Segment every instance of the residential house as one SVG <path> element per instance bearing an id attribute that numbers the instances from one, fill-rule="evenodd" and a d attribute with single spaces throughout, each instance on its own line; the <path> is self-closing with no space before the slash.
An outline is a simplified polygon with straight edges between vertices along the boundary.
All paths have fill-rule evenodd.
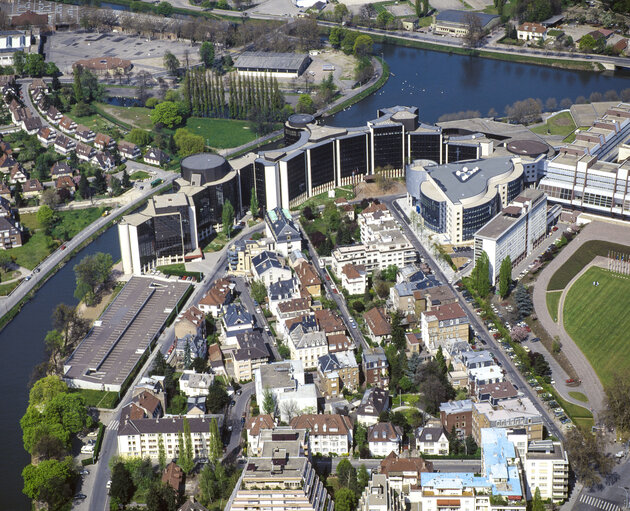
<path id="1" fill-rule="evenodd" d="M 526 430 L 528 440 L 543 440 L 543 419 L 541 414 L 537 409 L 529 398 L 524 397 L 501 400 L 496 406 L 492 406 L 489 402 L 473 403 L 472 410 L 472 434 L 475 441 L 479 444 L 481 440 L 481 431 L 485 428 L 522 428 Z"/>
<path id="2" fill-rule="evenodd" d="M 72 196 L 74 195 L 76 188 L 76 184 L 72 178 L 68 176 L 62 176 L 54 180 L 55 184 L 55 190 L 59 192 L 65 190 Z"/>
<path id="3" fill-rule="evenodd" d="M 54 141 L 54 147 L 55 151 L 63 155 L 67 155 L 75 149 L 76 145 L 75 140 L 67 136 L 62 134 L 58 134 Z"/>
<path id="4" fill-rule="evenodd" d="M 14 64 L 14 54 L 18 52 L 31 53 L 37 46 L 39 42 L 39 29 L 23 30 L 5 30 L 0 31 L 0 65 L 5 66 L 9 66 Z M 34 51 L 37 52 L 36 48 Z"/>
<path id="5" fill-rule="evenodd" d="M 277 306 L 278 303 L 302 297 L 296 279 L 292 278 L 287 280 L 283 280 L 271 283 L 267 290 L 267 297 L 269 309 L 275 317 L 278 315 Z"/>
<path id="6" fill-rule="evenodd" d="M 53 124 L 58 124 L 61 120 L 63 116 L 63 114 L 55 107 L 54 106 L 50 106 L 47 110 L 45 116 L 47 120 Z"/>
<path id="7" fill-rule="evenodd" d="M 304 254 L 301 250 L 295 250 L 290 253 L 288 258 L 289 260 L 289 265 L 294 269 L 300 264 L 308 262 Z"/>
<path id="8" fill-rule="evenodd" d="M 154 419 L 150 418 L 133 419 L 126 414 L 122 414 L 117 433 L 118 455 L 124 458 L 141 458 L 148 457 L 155 461 L 159 458 L 159 438 L 161 438 L 167 458 L 175 458 L 179 456 L 178 434 L 184 431 L 184 417 L 179 416 Z M 194 457 L 199 458 L 208 457 L 208 448 L 210 436 L 210 424 L 212 419 L 217 420 L 220 430 L 223 425 L 223 414 L 186 418 L 191 432 Z"/>
<path id="9" fill-rule="evenodd" d="M 62 132 L 69 134 L 73 134 L 76 132 L 77 124 L 76 122 L 67 116 L 63 115 L 59 122 L 59 127 Z"/>
<path id="10" fill-rule="evenodd" d="M 190 497 L 190 499 L 185 502 L 181 507 L 179 507 L 177 511 L 208 511 L 208 509 L 204 506 L 198 502 L 196 502 L 194 497 Z"/>
<path id="11" fill-rule="evenodd" d="M 428 473 L 433 472 L 433 463 L 424 459 L 422 456 L 416 457 L 410 457 L 398 454 L 392 451 L 381 461 L 380 468 L 380 474 L 383 474 L 392 488 L 396 490 L 400 495 L 408 494 L 410 488 L 419 486 L 422 473 Z"/>
<path id="12" fill-rule="evenodd" d="M 130 159 L 135 159 L 141 156 L 141 152 L 139 148 L 136 144 L 124 140 L 120 140 L 118 144 L 118 149 L 120 154 L 123 158 Z"/>
<path id="13" fill-rule="evenodd" d="M 162 401 L 151 392 L 146 390 L 142 390 L 134 395 L 131 402 L 123 408 L 122 415 L 130 418 L 131 419 L 143 419 L 141 418 L 157 419 L 163 417 L 165 410 Z"/>
<path id="14" fill-rule="evenodd" d="M 495 407 L 502 400 L 517 398 L 519 394 L 517 390 L 509 380 L 505 380 L 501 382 L 479 385 L 475 389 L 478 401 L 481 402 L 487 401 Z"/>
<path id="15" fill-rule="evenodd" d="M 4 152 L 0 157 L 0 170 L 3 174 L 7 174 L 13 166 L 14 166 L 18 163 L 13 157 L 10 153 Z"/>
<path id="16" fill-rule="evenodd" d="M 426 427 L 421 427 L 416 430 L 416 449 L 424 454 L 433 455 L 441 455 L 445 456 L 449 454 L 450 450 L 449 445 L 449 440 L 444 426 L 434 427 L 424 426 Z"/>
<path id="17" fill-rule="evenodd" d="M 170 158 L 167 154 L 158 148 L 150 147 L 145 154 L 143 158 L 144 162 L 148 164 L 156 166 L 160 166 L 169 162 Z"/>
<path id="18" fill-rule="evenodd" d="M 472 395 L 475 393 L 478 386 L 490 384 L 495 384 L 504 381 L 504 373 L 501 367 L 497 365 L 491 365 L 493 366 L 481 367 L 468 370 L 468 387 Z"/>
<path id="19" fill-rule="evenodd" d="M 356 507 L 357 511 L 403 511 L 405 507 L 404 499 L 401 493 L 394 490 L 389 483 L 387 476 L 380 474 L 373 474 L 367 486 L 364 490 Z"/>
<path id="20" fill-rule="evenodd" d="M 317 369 L 317 373 L 319 377 L 321 391 L 325 397 L 336 397 L 342 394 L 343 388 L 353 393 L 359 386 L 359 368 L 355 358 L 352 352 L 347 351 L 334 354 L 327 354 L 320 357 L 318 361 Z"/>
<path id="21" fill-rule="evenodd" d="M 198 337 L 194 335 L 189 334 L 181 338 L 176 339 L 175 344 L 174 355 L 176 359 L 177 366 L 185 369 L 189 369 L 192 362 L 195 358 L 204 358 L 207 351 L 207 344 L 206 339 L 202 337 Z"/>
<path id="22" fill-rule="evenodd" d="M 545 41 L 547 33 L 547 28 L 539 23 L 531 22 L 525 22 L 517 27 L 517 39 L 523 41 L 536 41 L 540 40 Z"/>
<path id="23" fill-rule="evenodd" d="M 48 94 L 49 90 L 48 86 L 44 80 L 40 78 L 33 78 L 32 82 L 30 83 L 28 88 L 32 95 L 35 92 L 40 92 L 44 94 Z"/>
<path id="24" fill-rule="evenodd" d="M 147 392 L 159 400 L 163 411 L 166 411 L 166 393 L 164 387 L 164 376 L 155 375 L 148 377 L 146 376 L 141 378 L 139 383 L 132 388 L 132 399 L 143 392 Z"/>
<path id="25" fill-rule="evenodd" d="M 306 383 L 303 363 L 299 360 L 286 360 L 286 361 L 271 363 L 262 365 L 254 371 L 254 375 L 257 403 L 260 410 L 266 412 L 264 405 L 264 397 L 268 390 L 274 397 L 276 409 L 282 421 L 287 422 L 298 413 L 317 413 L 317 391 L 314 383 Z"/>
<path id="26" fill-rule="evenodd" d="M 25 181 L 22 185 L 22 193 L 24 198 L 31 198 L 38 197 L 44 189 L 43 186 L 39 180 L 32 178 L 34 179 L 29 179 Z"/>
<path id="27" fill-rule="evenodd" d="M 318 359 L 328 353 L 328 343 L 325 334 L 320 331 L 310 332 L 303 329 L 301 325 L 292 330 L 287 343 L 290 350 L 291 359 L 302 361 L 305 369 L 316 369 L 318 364 Z"/>
<path id="28" fill-rule="evenodd" d="M 368 445 L 371 456 L 387 456 L 392 452 L 399 453 L 402 445 L 403 433 L 399 426 L 394 425 L 388 422 L 380 422 L 368 427 Z"/>
<path id="29" fill-rule="evenodd" d="M 331 455 L 346 456 L 352 452 L 353 440 L 353 427 L 351 419 L 348 416 L 335 414 L 305 414 L 292 418 L 290 425 L 293 429 L 307 429 L 311 453 L 327 456 Z"/>
<path id="30" fill-rule="evenodd" d="M 289 211 L 282 208 L 277 207 L 271 210 L 267 210 L 265 214 L 266 232 L 267 236 L 273 238 L 275 245 L 275 250 L 283 256 L 288 257 L 290 253 L 296 250 L 301 250 L 302 241 L 300 231 L 296 226 Z"/>
<path id="31" fill-rule="evenodd" d="M 33 135 L 37 134 L 42 127 L 41 119 L 37 116 L 28 116 L 21 121 L 21 125 L 22 129 L 29 135 Z"/>
<path id="32" fill-rule="evenodd" d="M 48 147 L 53 144 L 56 137 L 57 133 L 54 129 L 49 126 L 46 126 L 39 129 L 37 135 L 38 140 L 44 147 Z"/>
<path id="33" fill-rule="evenodd" d="M 374 343 L 380 344 L 391 339 L 391 326 L 386 317 L 382 309 L 378 307 L 373 307 L 363 315 L 368 332 L 368 334 Z"/>
<path id="34" fill-rule="evenodd" d="M 1 182 L 0 183 L 0 198 L 10 201 L 12 200 L 11 190 L 5 183 Z"/>
<path id="35" fill-rule="evenodd" d="M 181 467 L 172 460 L 164 469 L 162 473 L 161 482 L 164 484 L 173 488 L 178 495 L 182 495 L 184 488 L 184 473 Z"/>
<path id="36" fill-rule="evenodd" d="M 86 143 L 90 143 L 94 142 L 95 138 L 95 133 L 89 128 L 83 125 L 77 125 L 75 132 L 75 137 L 80 141 Z"/>
<path id="37" fill-rule="evenodd" d="M 445 348 L 447 341 L 453 340 L 468 341 L 469 335 L 469 324 L 467 315 L 459 303 L 452 303 L 433 308 L 429 311 L 425 311 L 421 313 L 421 329 L 423 342 L 430 353 L 435 356 L 439 347 Z"/>
<path id="38" fill-rule="evenodd" d="M 362 357 L 362 368 L 366 385 L 371 385 L 380 387 L 384 389 L 388 389 L 389 381 L 389 365 L 383 349 L 377 347 L 363 352 Z"/>
<path id="39" fill-rule="evenodd" d="M 215 375 L 219 375 L 227 376 L 227 372 L 225 368 L 224 362 L 224 358 L 219 344 L 215 343 L 208 346 L 208 364 L 210 368 Z"/>
<path id="40" fill-rule="evenodd" d="M 417 291 L 416 302 L 416 312 L 418 315 L 423 311 L 430 310 L 437 306 L 453 303 L 459 301 L 449 286 L 445 285 L 440 285 L 438 286 L 434 286 Z"/>
<path id="41" fill-rule="evenodd" d="M 0 217 L 0 249 L 6 250 L 9 249 L 22 246 L 23 242 L 23 234 L 21 230 L 15 222 L 13 218 L 7 217 Z"/>
<path id="42" fill-rule="evenodd" d="M 193 370 L 184 370 L 179 380 L 179 388 L 182 393 L 188 397 L 208 396 L 210 388 L 214 382 L 214 375 L 207 373 L 197 373 Z"/>
<path id="43" fill-rule="evenodd" d="M 367 284 L 367 273 L 364 265 L 356 265 L 349 263 L 343 266 L 341 270 L 341 279 L 342 287 L 347 291 L 349 295 L 363 295 L 365 292 Z"/>
<path id="44" fill-rule="evenodd" d="M 250 456 L 259 456 L 262 451 L 262 446 L 260 443 L 261 432 L 264 430 L 272 430 L 275 426 L 275 422 L 273 416 L 268 414 L 263 414 L 256 416 L 251 416 L 246 420 L 245 429 L 247 432 L 247 436 L 248 452 Z"/>
<path id="45" fill-rule="evenodd" d="M 115 165 L 115 161 L 111 154 L 106 151 L 102 152 L 100 151 L 96 151 L 90 160 L 90 163 L 99 167 L 102 171 L 106 172 L 113 169 Z"/>
<path id="46" fill-rule="evenodd" d="M 252 266 L 252 258 L 265 251 L 273 251 L 274 241 L 270 238 L 265 238 L 258 240 L 245 240 L 243 239 L 237 240 L 228 246 L 227 254 L 228 264 L 228 270 L 231 274 L 238 275 L 250 275 L 253 273 Z"/>
<path id="47" fill-rule="evenodd" d="M 376 424 L 379 420 L 381 413 L 388 411 L 390 407 L 390 395 L 388 391 L 379 387 L 368 387 L 362 398 L 361 402 L 357 410 L 357 422 L 365 426 L 370 426 Z"/>
<path id="48" fill-rule="evenodd" d="M 336 311 L 332 311 L 328 309 L 314 311 L 314 313 L 317 324 L 321 330 L 325 332 L 326 336 L 345 335 L 346 331 L 345 325 L 342 319 Z"/>
<path id="49" fill-rule="evenodd" d="M 446 430 L 450 432 L 455 428 L 456 433 L 463 438 L 472 434 L 472 412 L 473 402 L 469 399 L 461 400 L 445 402 L 441 403 L 440 408 L 440 419 L 441 423 Z"/>
<path id="50" fill-rule="evenodd" d="M 23 169 L 19 163 L 11 168 L 9 172 L 9 183 L 12 184 L 20 183 L 23 184 L 29 179 L 28 173 Z"/>
<path id="51" fill-rule="evenodd" d="M 175 336 L 179 338 L 189 334 L 202 337 L 206 337 L 206 324 L 205 315 L 198 307 L 193 305 L 177 316 L 174 323 L 175 331 Z"/>
<path id="52" fill-rule="evenodd" d="M 310 300 L 306 298 L 297 298 L 285 301 L 278 302 L 275 307 L 275 312 L 278 319 L 286 322 L 287 319 L 294 318 L 309 314 L 311 310 Z"/>
<path id="53" fill-rule="evenodd" d="M 415 353 L 419 354 L 421 350 L 421 338 L 418 334 L 411 332 L 405 333 L 406 345 L 406 351 L 411 355 Z"/>
<path id="54" fill-rule="evenodd" d="M 287 318 L 277 324 L 280 328 L 278 333 L 282 339 L 288 340 L 292 333 L 299 328 L 300 334 L 293 334 L 296 335 L 300 335 L 307 332 L 315 332 L 320 331 L 315 320 L 314 314 L 310 312 L 307 312 L 294 317 Z"/>
<path id="55" fill-rule="evenodd" d="M 204 314 L 210 314 L 217 319 L 224 306 L 231 302 L 233 295 L 234 284 L 227 278 L 219 278 L 199 302 L 198 307 Z"/>
<path id="56" fill-rule="evenodd" d="M 327 335 L 328 349 L 329 353 L 336 353 L 343 352 L 355 349 L 355 345 L 353 340 L 345 334 L 341 334 Z"/>
<path id="57" fill-rule="evenodd" d="M 261 366 L 268 363 L 269 359 L 269 353 L 261 332 L 252 330 L 236 333 L 234 336 L 236 347 L 232 353 L 233 364 L 235 379 L 238 381 L 247 381 L 254 379 L 254 372 Z"/>
<path id="58" fill-rule="evenodd" d="M 207 399 L 206 396 L 197 396 L 193 397 L 188 397 L 186 407 L 186 416 L 199 416 L 206 415 L 207 411 L 206 404 Z"/>
<path id="59" fill-rule="evenodd" d="M 314 267 L 309 262 L 304 262 L 294 267 L 301 289 L 309 293 L 310 296 L 315 297 L 321 297 L 322 283 Z"/>
<path id="60" fill-rule="evenodd" d="M 268 287 L 274 282 L 277 282 L 281 280 L 287 280 L 292 277 L 290 268 L 284 266 L 276 253 L 268 251 L 264 251 L 252 258 L 252 272 L 255 279 L 260 280 Z"/>
<path id="61" fill-rule="evenodd" d="M 115 140 L 108 135 L 101 133 L 96 133 L 94 140 L 94 144 L 93 144 L 95 148 L 102 151 L 107 150 L 112 150 L 115 145 Z"/>
<path id="62" fill-rule="evenodd" d="M 90 161 L 95 152 L 93 147 L 82 142 L 78 142 L 76 145 L 75 152 L 79 160 L 86 161 Z"/>
<path id="63" fill-rule="evenodd" d="M 222 338 L 227 340 L 228 345 L 232 343 L 231 338 L 238 333 L 250 330 L 252 330 L 254 326 L 254 320 L 252 314 L 248 312 L 242 304 L 238 303 L 231 303 L 224 307 L 224 313 L 221 317 Z"/>

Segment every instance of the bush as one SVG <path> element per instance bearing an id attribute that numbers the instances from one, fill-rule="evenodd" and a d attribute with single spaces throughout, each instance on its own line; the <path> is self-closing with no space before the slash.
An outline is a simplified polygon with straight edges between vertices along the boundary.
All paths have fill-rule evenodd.
<path id="1" fill-rule="evenodd" d="M 159 102 L 158 98 L 152 97 L 151 97 L 146 100 L 145 105 L 147 108 L 151 108 L 152 109 L 156 107 Z"/>

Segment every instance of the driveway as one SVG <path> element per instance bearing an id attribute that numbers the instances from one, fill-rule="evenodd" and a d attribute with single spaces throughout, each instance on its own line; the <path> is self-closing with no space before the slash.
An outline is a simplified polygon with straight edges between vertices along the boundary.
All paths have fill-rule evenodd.
<path id="1" fill-rule="evenodd" d="M 613 240 L 617 243 L 630 245 L 630 228 L 608 222 L 594 221 L 582 229 L 579 235 L 561 251 L 559 255 L 541 272 L 534 286 L 533 301 L 537 316 L 540 323 L 551 337 L 559 336 L 563 351 L 583 381 L 578 390 L 587 396 L 595 417 L 604 410 L 605 395 L 603 387 L 596 373 L 588 360 L 580 349 L 566 332 L 563 325 L 555 323 L 548 312 L 546 301 L 546 294 L 549 281 L 553 275 L 585 242 L 593 240 Z"/>

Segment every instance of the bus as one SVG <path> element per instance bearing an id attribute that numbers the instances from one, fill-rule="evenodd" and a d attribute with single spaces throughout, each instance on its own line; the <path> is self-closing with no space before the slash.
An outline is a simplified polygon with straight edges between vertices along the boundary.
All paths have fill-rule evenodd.
<path id="1" fill-rule="evenodd" d="M 151 182 L 151 187 L 156 187 L 164 182 L 163 181 L 161 178 L 160 178 L 158 178 Z"/>

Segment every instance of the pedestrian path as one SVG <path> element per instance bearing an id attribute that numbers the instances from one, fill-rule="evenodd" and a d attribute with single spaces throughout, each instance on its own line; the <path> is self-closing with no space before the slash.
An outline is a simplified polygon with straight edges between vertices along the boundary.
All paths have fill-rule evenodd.
<path id="1" fill-rule="evenodd" d="M 603 511 L 621 511 L 621 507 L 614 503 L 607 500 L 590 495 L 586 494 L 582 494 L 580 497 L 579 502 L 595 508 L 599 509 Z"/>
<path id="2" fill-rule="evenodd" d="M 106 429 L 111 430 L 117 430 L 119 425 L 119 420 L 114 419 L 108 424 Z"/>

